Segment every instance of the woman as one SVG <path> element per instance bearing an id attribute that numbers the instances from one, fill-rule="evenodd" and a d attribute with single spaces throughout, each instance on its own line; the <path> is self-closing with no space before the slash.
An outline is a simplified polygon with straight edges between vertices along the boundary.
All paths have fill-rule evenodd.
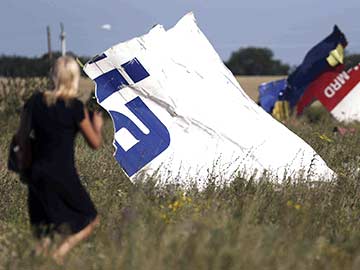
<path id="1" fill-rule="evenodd" d="M 64 240 L 56 249 L 52 255 L 57 262 L 61 262 L 64 256 L 78 243 L 89 236 L 99 221 L 97 212 L 88 194 L 80 182 L 74 163 L 74 140 L 79 129 L 91 148 L 96 149 L 100 147 L 102 139 L 101 132 L 103 121 L 100 113 L 94 113 L 91 121 L 87 110 L 77 98 L 80 73 L 78 65 L 73 58 L 66 56 L 58 59 L 54 66 L 53 72 L 54 90 L 37 94 L 34 98 L 32 117 L 32 121 L 35 138 L 35 147 L 29 187 L 28 204 L 30 222 L 37 237 L 43 239 L 36 249 L 37 253 L 45 253 L 50 243 L 50 238 L 54 231 L 64 236 Z"/>

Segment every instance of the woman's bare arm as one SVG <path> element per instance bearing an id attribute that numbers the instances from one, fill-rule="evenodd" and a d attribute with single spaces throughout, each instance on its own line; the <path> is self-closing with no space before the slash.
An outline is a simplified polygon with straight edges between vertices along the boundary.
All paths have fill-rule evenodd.
<path id="1" fill-rule="evenodd" d="M 83 135 L 90 147 L 94 149 L 98 149 L 101 145 L 102 139 L 101 131 L 103 122 L 101 114 L 102 113 L 94 112 L 93 119 L 92 123 L 91 121 L 87 109 L 84 109 L 85 118 L 80 122 L 80 129 Z"/>

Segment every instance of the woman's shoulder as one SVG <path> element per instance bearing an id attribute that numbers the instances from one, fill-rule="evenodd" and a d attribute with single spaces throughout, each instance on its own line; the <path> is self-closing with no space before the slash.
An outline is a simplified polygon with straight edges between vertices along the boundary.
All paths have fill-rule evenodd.
<path id="1" fill-rule="evenodd" d="M 64 103 L 67 103 L 67 106 L 65 107 L 70 107 L 72 110 L 76 112 L 83 111 L 84 107 L 84 105 L 80 100 L 76 98 L 73 98 Z"/>
<path id="2" fill-rule="evenodd" d="M 75 116 L 76 119 L 78 114 L 79 115 L 81 116 L 83 114 L 84 106 L 82 102 L 76 98 L 66 99 L 68 100 L 60 99 L 60 98 L 56 101 L 55 106 L 58 109 L 56 110 L 63 111 L 65 114 L 69 114 Z"/>
<path id="3" fill-rule="evenodd" d="M 42 94 L 43 96 L 42 92 L 38 91 L 35 91 L 26 101 L 24 104 L 24 108 L 27 108 L 35 106 L 33 105 L 40 103 L 38 102 L 42 102 Z"/>
<path id="4" fill-rule="evenodd" d="M 84 106 L 82 101 L 81 101 L 77 98 L 73 98 L 71 101 L 73 106 L 76 106 L 84 108 L 82 107 Z"/>

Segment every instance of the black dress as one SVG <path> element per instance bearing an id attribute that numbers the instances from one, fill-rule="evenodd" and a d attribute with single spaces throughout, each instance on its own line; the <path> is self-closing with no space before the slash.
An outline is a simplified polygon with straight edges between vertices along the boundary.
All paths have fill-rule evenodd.
<path id="1" fill-rule="evenodd" d="M 43 95 L 39 93 L 36 95 L 33 107 L 32 120 L 36 140 L 28 197 L 28 203 L 30 222 L 34 229 L 35 234 L 39 237 L 55 231 L 74 233 L 78 232 L 88 225 L 96 217 L 97 212 L 88 194 L 81 183 L 74 164 L 74 140 L 76 135 L 79 130 L 79 124 L 84 118 L 84 110 L 83 105 L 78 99 L 73 99 L 66 104 L 63 100 L 58 100 L 53 106 L 47 106 L 44 101 Z"/>

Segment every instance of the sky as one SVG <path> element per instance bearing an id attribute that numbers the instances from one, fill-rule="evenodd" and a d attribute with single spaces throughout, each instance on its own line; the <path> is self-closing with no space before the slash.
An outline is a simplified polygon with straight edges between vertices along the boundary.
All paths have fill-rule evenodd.
<path id="1" fill-rule="evenodd" d="M 300 63 L 308 50 L 314 45 L 331 33 L 333 27 L 336 23 L 345 34 L 349 42 L 347 50 L 351 53 L 360 53 L 360 24 L 357 20 L 360 9 L 360 0 L 297 0 L 253 0 L 249 1 L 237 0 L 88 0 L 1 0 L 0 7 L 0 54 L 28 56 L 40 56 L 47 52 L 46 25 L 50 26 L 53 50 L 60 50 L 60 21 L 64 24 L 67 37 L 67 49 L 72 51 L 79 55 L 92 56 L 100 53 L 115 44 L 146 33 L 154 24 L 162 24 L 167 29 L 173 26 L 186 13 L 193 11 L 199 26 L 210 41 L 223 60 L 227 61 L 232 53 L 242 47 L 252 46 L 267 47 L 273 50 L 275 58 L 291 65 L 296 65 Z M 111 24 L 111 30 L 105 30 L 100 27 L 105 24 Z"/>

